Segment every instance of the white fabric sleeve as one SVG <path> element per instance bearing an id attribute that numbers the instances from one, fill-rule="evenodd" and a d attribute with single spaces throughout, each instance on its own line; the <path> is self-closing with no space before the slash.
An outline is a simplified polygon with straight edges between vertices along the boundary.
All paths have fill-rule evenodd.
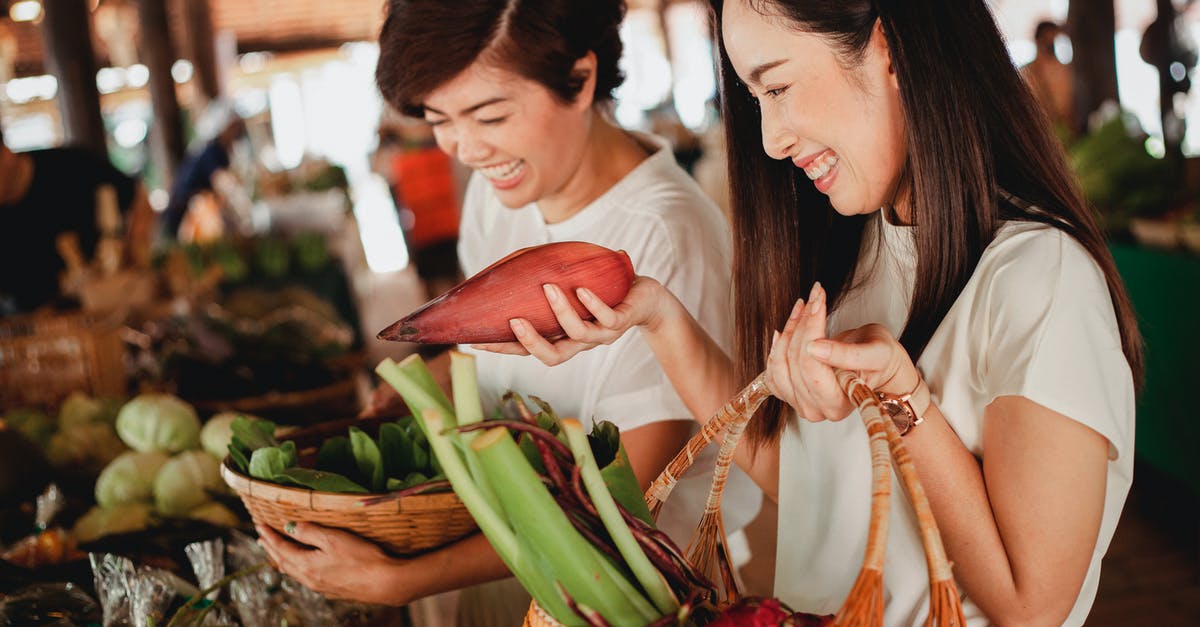
<path id="1" fill-rule="evenodd" d="M 664 222 L 645 226 L 649 234 L 638 249 L 628 251 L 635 262 L 635 273 L 656 279 L 675 295 L 718 343 L 727 350 L 730 332 L 729 263 L 725 238 L 713 242 L 714 234 L 687 227 L 669 228 Z M 674 389 L 650 348 L 639 332 L 631 331 L 620 341 L 629 343 L 617 349 L 613 356 L 617 359 L 598 397 L 597 414 L 607 416 L 625 430 L 657 421 L 692 418 L 690 411 Z M 618 415 L 626 416 L 627 425 L 611 418 Z"/>
<path id="2" fill-rule="evenodd" d="M 1103 435 L 1110 442 L 1110 458 L 1114 460 L 1121 454 L 1131 454 L 1134 432 L 1134 397 L 1132 375 L 1124 355 L 1113 306 L 1104 275 L 1090 255 L 1077 241 L 1057 229 L 1023 233 L 1011 252 L 991 267 L 984 279 L 990 282 L 985 329 L 978 329 L 986 340 L 975 345 L 985 353 L 976 356 L 987 404 L 999 396 L 1020 396 L 1079 422 Z"/>

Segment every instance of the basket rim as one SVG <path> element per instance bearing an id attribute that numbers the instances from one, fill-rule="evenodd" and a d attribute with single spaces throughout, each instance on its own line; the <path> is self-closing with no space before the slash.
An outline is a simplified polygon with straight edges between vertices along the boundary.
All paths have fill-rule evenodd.
<path id="1" fill-rule="evenodd" d="M 380 506 L 402 510 L 440 509 L 462 506 L 462 501 L 454 491 L 426 494 L 410 495 L 375 505 L 367 505 L 364 500 L 389 494 L 385 492 L 355 493 L 330 492 L 282 485 L 254 478 L 240 472 L 233 466 L 227 456 L 220 466 L 220 473 L 226 484 L 242 498 L 264 499 L 282 503 L 288 503 L 315 510 L 341 510 L 352 508 L 363 510 Z"/>

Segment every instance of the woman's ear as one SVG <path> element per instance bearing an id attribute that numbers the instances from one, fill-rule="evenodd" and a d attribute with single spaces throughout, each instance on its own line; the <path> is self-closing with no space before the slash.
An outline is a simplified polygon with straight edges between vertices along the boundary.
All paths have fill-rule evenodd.
<path id="1" fill-rule="evenodd" d="M 884 28 L 880 19 L 877 18 L 872 33 L 870 45 L 876 53 L 882 55 L 882 58 L 886 65 L 889 80 L 894 88 L 899 89 L 898 78 Z"/>
<path id="2" fill-rule="evenodd" d="M 582 78 L 582 86 L 573 105 L 581 110 L 587 110 L 591 108 L 595 100 L 595 94 L 597 67 L 597 59 L 594 52 L 590 51 L 575 62 L 572 71 L 572 76 Z"/>

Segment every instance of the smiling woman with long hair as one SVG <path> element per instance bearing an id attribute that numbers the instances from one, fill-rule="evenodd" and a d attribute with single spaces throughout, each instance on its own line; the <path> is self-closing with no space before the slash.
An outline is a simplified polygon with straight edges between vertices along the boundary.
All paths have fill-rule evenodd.
<path id="1" fill-rule="evenodd" d="M 670 148 L 661 138 L 625 131 L 608 115 L 614 89 L 621 83 L 619 26 L 624 14 L 623 1 L 521 0 L 392 0 L 381 34 L 377 80 L 384 98 L 394 107 L 429 124 L 441 149 L 475 171 L 464 198 L 458 253 L 465 276 L 473 274 L 517 249 L 556 241 L 581 240 L 628 252 L 637 273 L 650 276 L 673 289 L 704 329 L 728 347 L 732 334 L 730 301 L 731 243 L 728 226 L 719 210 L 677 164 Z M 481 394 L 488 412 L 508 389 L 547 400 L 561 415 L 611 421 L 618 426 L 634 472 L 645 486 L 655 478 L 698 426 L 674 390 L 644 339 L 632 334 L 558 369 L 528 357 L 478 353 L 477 364 Z M 312 588 L 330 595 L 393 604 L 504 577 L 509 573 L 481 535 L 409 560 L 393 559 L 353 535 L 297 524 L 290 537 L 316 550 L 301 548 L 270 529 L 259 530 L 270 553 L 284 570 Z M 685 545 L 701 514 L 712 465 L 699 462 L 696 473 L 684 479 L 658 522 L 679 543 Z M 462 604 L 461 624 L 518 624 L 530 599 L 515 585 L 479 601 Z M 726 500 L 726 528 L 739 530 L 756 515 L 762 494 L 740 472 Z"/>
<path id="2" fill-rule="evenodd" d="M 606 344 L 637 325 L 694 415 L 709 415 L 765 367 L 776 398 L 747 427 L 754 451 L 742 451 L 739 462 L 780 507 L 775 593 L 796 609 L 819 614 L 834 612 L 850 590 L 865 551 L 870 499 L 869 438 L 834 379 L 834 368 L 857 370 L 878 393 L 897 402 L 896 419 L 929 497 L 971 624 L 1083 624 L 1094 599 L 1100 567 L 1130 485 L 1133 465 L 1134 390 L 1142 372 L 1140 340 L 1128 298 L 1092 216 L 1085 206 L 1047 121 L 1015 69 L 984 0 L 717 0 L 712 3 L 720 27 L 722 88 L 734 205 L 735 350 L 729 355 L 713 342 L 659 282 L 643 277 L 615 310 L 581 293 L 597 322 L 583 322 L 567 308 L 555 308 L 571 339 L 552 344 L 531 333 L 495 350 L 531 352 L 547 363 L 561 363 L 590 346 Z M 926 618 L 929 591 L 915 518 L 900 490 L 895 490 L 884 577 L 887 625 L 918 624 Z"/>

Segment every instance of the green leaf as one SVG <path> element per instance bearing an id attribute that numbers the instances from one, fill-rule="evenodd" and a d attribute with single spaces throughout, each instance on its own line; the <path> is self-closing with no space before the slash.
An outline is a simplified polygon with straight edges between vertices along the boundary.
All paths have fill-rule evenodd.
<path id="1" fill-rule="evenodd" d="M 315 466 L 317 470 L 340 474 L 351 478 L 358 482 L 361 478 L 356 475 L 358 471 L 349 438 L 345 436 L 335 436 L 325 440 L 322 444 L 317 455 Z"/>
<path id="2" fill-rule="evenodd" d="M 383 461 L 379 448 L 373 439 L 360 429 L 352 426 L 349 430 L 349 436 L 352 452 L 357 466 L 363 477 L 369 480 L 369 486 L 372 491 L 382 491 L 385 486 L 385 477 Z"/>
<path id="3" fill-rule="evenodd" d="M 271 481 L 278 475 L 288 468 L 292 457 L 279 447 L 265 447 L 254 451 L 249 462 L 249 474 L 254 478 Z"/>
<path id="4" fill-rule="evenodd" d="M 643 492 L 626 454 L 624 447 L 620 445 L 613 460 L 601 468 L 601 475 L 607 488 L 613 498 L 617 502 L 632 515 L 650 524 L 654 523 L 644 497 Z"/>
<path id="5" fill-rule="evenodd" d="M 602 421 L 593 424 L 592 432 L 588 435 L 589 445 L 599 467 L 603 468 L 613 462 L 621 445 L 619 429 L 611 421 Z"/>
<path id="6" fill-rule="evenodd" d="M 432 481 L 433 479 L 420 472 L 407 473 L 403 480 L 394 478 L 388 479 L 386 485 L 388 491 L 394 491 L 406 489 Z"/>
<path id="7" fill-rule="evenodd" d="M 234 439 L 250 452 L 266 447 L 278 446 L 279 442 L 275 439 L 274 434 L 276 428 L 275 424 L 268 421 L 256 420 L 250 420 L 240 415 L 233 422 L 230 427 Z"/>
<path id="8" fill-rule="evenodd" d="M 279 447 L 287 457 L 288 462 L 285 467 L 292 467 L 298 465 L 298 453 L 297 448 L 294 442 L 289 440 L 282 443 Z"/>
<path id="9" fill-rule="evenodd" d="M 417 470 L 412 461 L 412 441 L 402 427 L 394 423 L 385 423 L 380 426 L 379 437 L 379 448 L 382 458 L 385 477 L 401 477 L 413 470 Z"/>
<path id="10" fill-rule="evenodd" d="M 354 493 L 367 493 L 367 489 L 344 476 L 333 473 L 297 467 L 292 467 L 279 473 L 272 478 L 278 483 L 327 492 Z"/>
<path id="11" fill-rule="evenodd" d="M 228 446 L 229 455 L 238 471 L 244 474 L 249 474 L 249 458 L 245 448 L 235 436 Z"/>

